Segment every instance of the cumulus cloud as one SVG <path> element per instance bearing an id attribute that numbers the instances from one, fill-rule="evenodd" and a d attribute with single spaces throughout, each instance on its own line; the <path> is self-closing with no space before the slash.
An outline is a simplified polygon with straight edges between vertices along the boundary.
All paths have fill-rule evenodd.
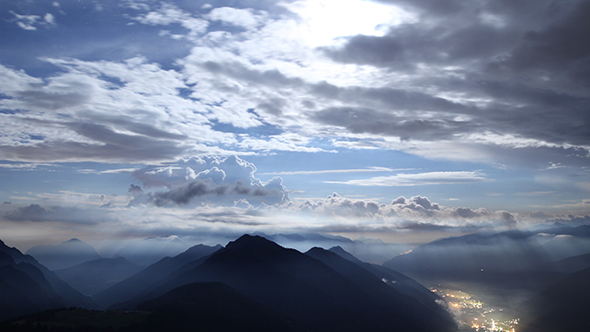
<path id="1" fill-rule="evenodd" d="M 284 209 L 304 213 L 335 217 L 337 221 L 331 221 L 332 226 L 326 225 L 324 227 L 341 227 L 341 231 L 351 232 L 356 231 L 376 231 L 383 232 L 407 229 L 436 229 L 471 228 L 476 229 L 481 228 L 514 227 L 520 218 L 519 216 L 505 211 L 493 211 L 482 208 L 473 209 L 468 207 L 448 207 L 430 201 L 426 196 L 415 196 L 408 198 L 402 196 L 395 199 L 390 204 L 386 204 L 371 200 L 357 199 L 348 198 L 335 193 L 322 200 L 314 201 L 294 202 L 284 205 Z M 347 218 L 356 222 L 346 222 Z"/>
<path id="2" fill-rule="evenodd" d="M 180 162 L 172 166 L 160 167 L 150 167 L 133 172 L 133 176 L 144 184 L 144 188 L 166 188 L 166 191 L 154 191 L 134 198 L 132 202 L 136 203 L 142 200 L 156 205 L 156 206 L 196 204 L 212 204 L 232 206 L 240 202 L 247 205 L 279 205 L 289 200 L 287 189 L 283 186 L 281 178 L 275 177 L 268 181 L 264 182 L 255 177 L 256 167 L 252 164 L 234 155 L 226 157 L 209 157 L 195 158 Z"/>

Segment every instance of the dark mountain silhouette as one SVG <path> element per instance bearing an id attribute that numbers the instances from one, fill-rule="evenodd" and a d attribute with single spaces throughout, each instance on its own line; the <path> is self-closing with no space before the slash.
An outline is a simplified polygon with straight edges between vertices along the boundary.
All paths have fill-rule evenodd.
<path id="1" fill-rule="evenodd" d="M 26 314 L 63 306 L 77 306 L 91 308 L 97 307 L 90 299 L 69 286 L 54 273 L 42 265 L 29 255 L 24 255 L 17 249 L 6 246 L 0 239 L 0 277 L 0 307 L 4 310 L 0 310 L 0 319 L 6 319 L 19 315 Z"/>
<path id="2" fill-rule="evenodd" d="M 0 322 L 0 331 L 5 332 L 48 332 L 53 331 L 58 332 L 111 332 L 115 331 L 136 332 L 142 332 L 149 331 L 148 327 L 145 323 L 148 316 L 153 313 L 135 311 L 131 312 L 127 311 L 102 311 L 77 308 L 59 308 L 45 311 L 2 322 Z"/>
<path id="3" fill-rule="evenodd" d="M 124 280 L 108 288 L 93 295 L 93 299 L 98 303 L 105 308 L 117 303 L 126 302 L 141 292 L 150 287 L 154 287 L 171 274 L 188 264 L 190 269 L 190 264 L 219 250 L 223 247 L 219 245 L 213 247 L 204 245 L 197 245 L 190 248 L 184 252 L 174 257 L 166 257 Z"/>
<path id="4" fill-rule="evenodd" d="M 0 324 L 0 331 L 7 332 L 63 331 L 78 332 L 101 332 L 124 331 L 128 332 L 193 331 L 283 331 L 287 332 L 302 331 L 309 331 L 296 322 L 248 298 L 226 285 L 219 283 L 196 283 L 180 287 L 141 305 L 138 311 L 93 311 L 78 309 L 64 309 L 52 310 L 20 318 Z"/>
<path id="5" fill-rule="evenodd" d="M 322 262 L 357 285 L 381 307 L 386 308 L 390 305 L 390 310 L 399 312 L 400 307 L 406 309 L 402 313 L 408 317 L 418 320 L 425 316 L 429 317 L 426 329 L 434 331 L 441 326 L 445 326 L 452 323 L 446 314 L 446 309 L 440 306 L 437 302 L 443 300 L 430 291 L 411 279 L 393 271 L 391 273 L 374 267 L 370 264 L 364 263 L 348 253 L 349 260 L 331 251 L 316 247 L 309 250 L 305 254 Z M 341 249 L 334 249 L 342 254 L 348 254 Z"/>
<path id="6" fill-rule="evenodd" d="M 343 275 L 316 259 L 292 249 L 286 249 L 264 238 L 257 236 L 244 235 L 209 257 L 201 264 L 191 269 L 167 278 L 160 287 L 148 293 L 142 293 L 126 304 L 131 307 L 160 296 L 178 287 L 197 282 L 221 282 L 235 289 L 246 296 L 289 317 L 293 317 L 312 330 L 319 331 L 384 331 L 394 329 L 398 331 L 452 331 L 455 326 L 449 314 L 443 310 L 436 312 L 419 304 L 417 300 L 402 294 L 388 287 L 373 275 L 353 264 L 353 270 L 364 276 L 359 278 Z M 379 294 L 369 294 L 372 289 L 378 290 Z M 340 263 L 348 262 L 335 255 Z M 440 323 L 434 330 L 431 322 Z M 420 312 L 427 313 L 420 317 Z"/>
<path id="7" fill-rule="evenodd" d="M 553 271 L 558 272 L 571 273 L 590 267 L 590 253 L 581 255 L 569 257 L 559 261 L 546 263 L 541 266 L 537 267 L 537 269 L 542 270 Z"/>
<path id="8" fill-rule="evenodd" d="M 63 269 L 86 262 L 102 258 L 92 246 L 80 240 L 74 238 L 57 245 L 48 245 L 36 246 L 28 250 L 26 254 L 34 257 L 42 264 L 52 270 Z"/>
<path id="9" fill-rule="evenodd" d="M 32 262 L 33 259 L 25 256 L 16 249 L 8 247 L 0 240 L 0 321 L 17 316 L 58 307 L 64 305 L 63 299 L 58 296 L 49 283 L 40 269 L 26 262 Z"/>
<path id="10" fill-rule="evenodd" d="M 588 268 L 569 275 L 552 285 L 541 293 L 524 304 L 528 314 L 523 319 L 519 330 L 525 332 L 574 331 L 590 331 L 590 307 L 588 304 L 590 297 L 590 268 Z"/>
<path id="11" fill-rule="evenodd" d="M 383 282 L 392 287 L 401 293 L 408 295 L 416 299 L 423 304 L 430 304 L 435 301 L 440 299 L 438 296 L 413 279 L 399 272 L 380 265 L 372 264 L 361 261 L 354 256 L 338 246 L 328 249 L 332 252 L 347 260 L 356 264 L 370 272 Z"/>
<path id="12" fill-rule="evenodd" d="M 0 266 L 0 321 L 17 316 L 58 307 L 63 306 L 63 302 L 53 290 L 42 276 L 41 271 L 26 263 L 15 264 Z M 29 265 L 29 269 L 23 269 L 23 265 Z"/>
<path id="13" fill-rule="evenodd" d="M 104 290 L 142 270 L 145 267 L 134 264 L 122 257 L 109 259 L 105 258 L 87 262 L 64 269 L 54 270 L 57 275 L 71 286 L 86 295 L 93 295 L 100 291 Z"/>
<path id="14" fill-rule="evenodd" d="M 156 312 L 147 318 L 146 325 L 146 331 L 268 331 L 306 331 L 302 326 L 283 315 L 248 298 L 223 283 L 193 283 L 175 289 L 157 298 L 140 305 L 137 309 Z"/>

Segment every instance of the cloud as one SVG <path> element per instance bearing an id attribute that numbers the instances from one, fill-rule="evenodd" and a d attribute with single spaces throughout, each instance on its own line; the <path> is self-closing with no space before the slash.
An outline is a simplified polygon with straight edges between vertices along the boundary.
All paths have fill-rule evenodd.
<path id="1" fill-rule="evenodd" d="M 379 148 L 401 151 L 431 159 L 448 159 L 540 168 L 550 162 L 567 167 L 587 164 L 589 142 L 587 109 L 590 105 L 588 86 L 588 43 L 584 38 L 589 7 L 584 1 L 572 0 L 557 3 L 501 0 L 484 2 L 383 0 L 376 2 L 329 2 L 323 7 L 309 0 L 289 4 L 241 2 L 235 7 L 206 7 L 184 3 L 126 2 L 120 5 L 106 4 L 92 16 L 92 25 L 106 18 L 114 31 L 125 31 L 124 37 L 116 37 L 104 28 L 105 37 L 80 28 L 76 20 L 62 20 L 81 8 L 78 3 L 63 4 L 58 8 L 68 15 L 61 17 L 54 6 L 25 15 L 13 5 L 6 5 L 13 26 L 24 37 L 33 31 L 23 31 L 60 21 L 58 26 L 77 31 L 76 46 L 42 56 L 48 46 L 34 52 L 14 42 L 14 57 L 42 58 L 44 70 L 26 72 L 8 64 L 0 67 L 4 82 L 0 82 L 2 116 L 0 150 L 9 160 L 41 161 L 53 158 L 60 161 L 167 162 L 196 155 L 262 153 L 279 151 L 322 152 L 343 149 Z M 361 19 L 359 12 L 371 12 L 371 20 Z M 51 34 L 51 45 L 65 42 Z"/>
<path id="2" fill-rule="evenodd" d="M 407 186 L 430 185 L 459 184 L 485 182 L 490 181 L 485 174 L 479 172 L 465 171 L 453 172 L 450 171 L 446 172 L 433 172 L 410 174 L 397 174 L 393 176 L 374 177 L 367 179 L 362 179 L 343 181 L 323 181 L 326 183 L 342 184 L 362 186 Z"/>
<path id="3" fill-rule="evenodd" d="M 206 197 L 205 202 L 213 202 L 217 204 L 224 202 L 246 201 L 249 203 L 262 203 L 270 205 L 283 203 L 287 198 L 287 193 L 283 186 L 281 178 L 274 178 L 268 182 L 260 184 L 246 184 L 239 182 L 234 184 L 220 183 L 216 183 L 212 180 L 194 180 L 182 186 L 174 188 L 164 192 L 155 192 L 150 197 L 150 201 L 157 206 L 164 206 L 171 203 L 182 205 L 188 204 L 193 199 Z"/>
<path id="4" fill-rule="evenodd" d="M 32 221 L 44 221 L 48 212 L 44 208 L 37 204 L 32 204 L 25 207 L 19 208 L 8 214 L 4 218 L 15 221 L 31 220 Z"/>
<path id="5" fill-rule="evenodd" d="M 98 161 L 139 161 L 174 160 L 190 151 L 221 151 L 216 148 L 205 147 L 203 138 L 196 141 L 196 135 L 223 142 L 232 135 L 214 134 L 210 127 L 201 125 L 207 121 L 202 115 L 193 112 L 194 104 L 178 95 L 178 89 L 185 86 L 178 74 L 163 70 L 156 65 L 148 64 L 141 57 L 121 63 L 95 63 L 72 60 L 46 60 L 64 69 L 65 73 L 54 77 L 43 83 L 21 72 L 1 67 L 13 79 L 13 85 L 6 85 L 5 94 L 11 98 L 0 99 L 0 105 L 5 109 L 15 109 L 15 115 L 0 114 L 5 119 L 2 128 L 5 135 L 0 140 L 0 148 L 6 160 L 69 161 L 89 160 Z M 187 125 L 170 127 L 175 121 L 169 114 L 189 120 Z M 112 80 L 121 81 L 120 85 L 112 84 Z M 170 108 L 174 109 L 173 114 L 165 111 Z M 204 131 L 209 131 L 213 135 L 203 135 Z M 194 143 L 190 149 L 187 145 L 188 141 Z M 34 140 L 29 137 L 40 137 Z"/>
<path id="6" fill-rule="evenodd" d="M 408 140 L 412 139 L 421 140 L 434 140 L 449 139 L 458 134 L 476 130 L 476 126 L 470 125 L 465 121 L 458 121 L 452 118 L 446 119 L 440 117 L 434 119 L 424 118 L 422 119 L 411 116 L 400 116 L 389 113 L 376 111 L 371 109 L 331 108 L 313 114 L 311 118 L 326 124 L 339 126 L 347 128 L 351 133 L 361 133 L 382 134 L 399 137 L 402 140 Z M 404 108 L 401 104 L 399 108 Z"/>
<path id="7" fill-rule="evenodd" d="M 287 189 L 283 186 L 281 178 L 275 177 L 268 181 L 264 182 L 254 176 L 256 169 L 255 165 L 235 156 L 222 157 L 207 157 L 192 159 L 178 163 L 173 166 L 161 167 L 150 167 L 133 172 L 133 176 L 144 184 L 144 188 L 167 188 L 167 191 L 158 191 L 146 193 L 144 197 L 135 197 L 134 202 L 145 201 L 160 206 L 165 206 L 170 204 L 185 205 L 190 203 L 199 205 L 208 204 L 232 206 L 241 201 L 247 205 L 279 205 L 289 200 Z"/>
<path id="8" fill-rule="evenodd" d="M 43 207 L 38 204 L 31 204 L 27 206 L 17 208 L 4 215 L 3 217 L 8 220 L 22 222 L 30 221 L 35 222 L 62 222 L 66 224 L 71 224 L 90 225 L 107 222 L 115 220 L 114 217 L 107 217 L 107 215 L 95 209 L 59 206 Z M 88 213 L 90 209 L 93 213 Z"/>
<path id="9" fill-rule="evenodd" d="M 162 2 L 160 7 L 156 10 L 135 17 L 135 20 L 143 24 L 154 25 L 163 25 L 178 24 L 189 31 L 188 38 L 195 38 L 204 32 L 205 32 L 209 24 L 206 20 L 194 17 L 189 13 L 182 10 L 173 4 Z"/>
<path id="10" fill-rule="evenodd" d="M 323 200 L 296 202 L 290 202 L 283 205 L 283 213 L 290 211 L 297 211 L 307 218 L 322 216 L 331 218 L 322 225 L 332 232 L 336 232 L 335 227 L 345 232 L 362 231 L 375 231 L 382 232 L 418 228 L 424 229 L 445 228 L 477 228 L 514 227 L 521 217 L 505 211 L 491 211 L 484 208 L 473 209 L 466 207 L 447 207 L 430 201 L 426 196 L 415 196 L 408 198 L 402 196 L 393 200 L 391 204 L 385 204 L 372 200 L 356 199 L 348 198 L 334 193 Z"/>
<path id="11" fill-rule="evenodd" d="M 292 171 L 272 172 L 258 173 L 261 175 L 310 175 L 322 174 L 345 173 L 352 173 L 375 172 L 389 172 L 403 170 L 401 169 L 394 169 L 383 167 L 371 167 L 364 169 L 338 169 L 328 170 L 306 171 Z M 408 169 L 402 169 L 405 170 L 410 170 Z"/>
<path id="12" fill-rule="evenodd" d="M 224 23 L 229 24 L 247 29 L 251 29 L 256 27 L 259 23 L 260 17 L 256 17 L 252 12 L 252 10 L 246 9 L 238 9 L 230 7 L 219 7 L 211 10 L 207 16 L 214 21 L 220 21 Z"/>

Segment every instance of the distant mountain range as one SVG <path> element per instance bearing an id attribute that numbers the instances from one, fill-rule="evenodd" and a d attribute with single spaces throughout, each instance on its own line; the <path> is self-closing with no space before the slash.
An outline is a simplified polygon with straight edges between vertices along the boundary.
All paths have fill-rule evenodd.
<path id="1" fill-rule="evenodd" d="M 102 258 L 95 249 L 95 248 L 80 240 L 74 238 L 57 245 L 43 245 L 33 247 L 26 252 L 27 255 L 31 255 L 42 264 L 52 270 L 62 269 L 66 268 L 89 261 L 96 260 Z"/>
<path id="2" fill-rule="evenodd" d="M 191 246 L 186 243 L 176 236 L 166 236 L 164 237 L 151 237 L 140 240 L 129 241 L 115 253 L 114 257 L 123 257 L 133 263 L 138 265 L 147 266 L 156 262 L 165 257 L 173 257 L 187 250 Z"/>
<path id="3" fill-rule="evenodd" d="M 581 257 L 561 263 L 559 261 L 576 256 L 590 253 L 590 226 L 569 227 L 556 225 L 530 230 L 515 230 L 500 232 L 485 232 L 438 240 L 417 247 L 410 253 L 394 257 L 382 265 L 409 275 L 426 284 L 434 284 L 448 281 L 474 283 L 487 287 L 495 287 L 499 289 L 519 289 L 537 292 L 570 273 L 590 266 L 590 261 Z M 562 269 L 557 268 L 562 263 Z"/>
<path id="4" fill-rule="evenodd" d="M 42 245 L 33 247 L 26 252 L 27 255 L 31 255 L 42 264 L 52 270 L 63 270 L 80 264 L 105 258 L 123 258 L 133 264 L 145 267 L 158 261 L 165 257 L 171 257 L 175 256 L 189 248 L 189 245 L 175 236 L 166 236 L 164 237 L 151 237 L 139 240 L 134 240 L 124 241 L 123 246 L 105 255 L 106 257 L 101 256 L 94 247 L 78 239 L 74 238 L 57 245 Z"/>
<path id="5" fill-rule="evenodd" d="M 203 245 L 197 245 L 190 248 L 184 252 L 174 257 L 166 257 L 124 280 L 108 288 L 93 295 L 93 299 L 105 308 L 111 306 L 128 301 L 141 292 L 155 287 L 172 274 L 202 262 L 202 258 L 210 255 L 222 248 L 220 244 L 214 247 Z"/>
<path id="6" fill-rule="evenodd" d="M 116 258 L 103 258 L 82 263 L 65 269 L 55 270 L 55 272 L 60 278 L 85 295 L 94 295 L 99 292 L 106 289 L 144 269 L 144 267 L 130 262 L 126 259 L 122 257 Z"/>

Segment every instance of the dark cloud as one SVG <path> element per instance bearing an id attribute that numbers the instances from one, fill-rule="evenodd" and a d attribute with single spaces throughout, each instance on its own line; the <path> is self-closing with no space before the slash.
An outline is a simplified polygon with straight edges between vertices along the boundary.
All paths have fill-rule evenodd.
<path id="1" fill-rule="evenodd" d="M 4 218 L 8 220 L 15 221 L 50 222 L 61 222 L 79 224 L 96 224 L 102 222 L 114 220 L 111 218 L 107 217 L 104 213 L 94 209 L 81 209 L 74 207 L 65 207 L 59 206 L 43 207 L 38 204 L 32 204 L 28 206 L 18 208 L 5 214 Z"/>
<path id="2" fill-rule="evenodd" d="M 142 193 L 143 191 L 140 186 L 134 185 L 135 184 L 130 184 L 130 189 L 129 187 L 128 192 L 134 194 L 134 195 L 138 193 Z"/>
<path id="3" fill-rule="evenodd" d="M 329 125 L 344 127 L 353 133 L 360 133 L 383 134 L 390 136 L 396 136 L 403 140 L 415 139 L 418 140 L 433 140 L 448 139 L 458 133 L 462 133 L 474 131 L 478 128 L 463 121 L 458 121 L 440 118 L 436 119 L 419 119 L 409 116 L 399 116 L 392 114 L 369 109 L 355 108 L 331 108 L 316 112 L 311 114 L 311 118 L 321 123 Z"/>
<path id="4" fill-rule="evenodd" d="M 272 188 L 273 183 L 281 180 L 272 180 L 269 185 L 247 184 L 242 182 L 238 182 L 234 184 L 226 183 L 216 183 L 209 179 L 205 180 L 198 179 L 184 185 L 173 188 L 168 191 L 149 193 L 150 201 L 157 206 L 165 206 L 169 204 L 175 204 L 182 205 L 187 204 L 194 199 L 201 197 L 203 202 L 207 202 L 227 204 L 238 200 L 244 198 L 254 202 L 258 201 L 270 205 L 283 203 L 287 198 L 286 191 L 282 188 L 280 189 Z"/>
<path id="5" fill-rule="evenodd" d="M 263 85 L 272 86 L 276 88 L 292 86 L 302 86 L 304 82 L 301 78 L 291 78 L 286 76 L 277 70 L 272 70 L 260 71 L 249 69 L 238 63 L 219 63 L 211 61 L 207 61 L 199 65 L 204 69 L 215 74 L 224 75 L 241 81 Z"/>
<path id="6" fill-rule="evenodd" d="M 165 187 L 168 190 L 145 193 L 137 192 L 135 187 L 131 187 L 136 193 L 130 205 L 152 203 L 158 206 L 165 206 L 170 204 L 185 205 L 191 203 L 197 204 L 204 203 L 210 203 L 214 205 L 233 206 L 242 199 L 245 205 L 256 204 L 274 205 L 283 203 L 289 200 L 287 189 L 283 186 L 281 178 L 276 177 L 268 181 L 264 182 L 255 177 L 256 167 L 252 164 L 236 156 L 228 156 L 226 157 L 210 157 L 196 158 L 182 161 L 166 167 L 148 167 L 134 172 L 133 176 L 144 184 L 144 188 Z"/>
<path id="7" fill-rule="evenodd" d="M 425 93 L 407 92 L 411 87 L 398 90 L 387 88 L 364 90 L 347 88 L 343 89 L 325 84 L 316 85 L 315 92 L 323 97 L 344 100 L 357 100 L 359 107 L 328 108 L 311 117 L 321 123 L 344 127 L 354 133 L 373 133 L 420 140 L 446 140 L 458 135 L 487 131 L 561 145 L 587 146 L 590 141 L 590 115 L 586 111 L 590 106 L 590 42 L 587 36 L 590 32 L 590 4 L 586 1 L 487 1 L 479 2 L 451 1 L 416 1 L 392 0 L 383 2 L 401 6 L 418 15 L 418 21 L 392 27 L 385 36 L 356 35 L 351 37 L 341 46 L 320 49 L 337 62 L 366 64 L 406 73 L 415 85 L 423 84 L 451 94 L 469 94 L 476 98 L 487 99 L 486 103 L 465 107 L 466 103 L 452 103 Z M 426 117 L 421 113 L 399 115 L 396 110 L 411 110 L 435 112 L 435 116 Z M 466 120 L 456 121 L 455 114 L 466 114 Z M 420 69 L 425 66 L 433 71 L 433 75 Z"/>
<path id="8" fill-rule="evenodd" d="M 16 94 L 18 99 L 19 97 L 29 105 L 33 107 L 51 110 L 57 110 L 82 105 L 90 99 L 89 91 L 84 91 L 90 88 L 77 86 L 75 91 L 60 93 L 47 92 L 39 89 L 39 87 L 32 86 L 30 90 L 21 91 Z"/>
<path id="9" fill-rule="evenodd" d="M 478 213 L 474 211 L 469 208 L 459 207 L 461 208 L 457 208 L 455 212 L 457 216 L 464 218 L 472 218 L 477 217 L 480 215 Z"/>
<path id="10" fill-rule="evenodd" d="M 21 207 L 5 215 L 4 217 L 9 220 L 16 221 L 35 221 L 37 222 L 46 220 L 48 213 L 49 212 L 38 204 L 32 204 L 25 207 Z"/>
<path id="11" fill-rule="evenodd" d="M 149 136 L 139 135 L 131 135 L 118 132 L 103 124 L 82 122 L 80 123 L 65 123 L 60 126 L 73 130 L 78 134 L 89 139 L 91 143 L 85 143 L 73 141 L 53 140 L 46 140 L 39 143 L 23 146 L 0 146 L 0 150 L 5 160 L 48 161 L 76 161 L 83 160 L 121 162 L 136 162 L 147 161 L 172 160 L 185 153 L 187 149 L 179 141 L 153 138 Z M 56 123 L 40 121 L 33 121 L 48 126 L 56 126 Z"/>
<path id="12" fill-rule="evenodd" d="M 538 31 L 533 30 L 527 32 L 522 43 L 516 48 L 508 62 L 510 66 L 516 70 L 525 70 L 535 68 L 551 70 L 555 69 L 572 71 L 579 70 L 576 74 L 569 72 L 573 77 L 582 79 L 585 83 L 589 83 L 590 57 L 590 41 L 587 37 L 590 33 L 590 3 L 586 1 L 581 1 L 575 5 L 570 7 L 567 15 L 543 29 Z"/>

